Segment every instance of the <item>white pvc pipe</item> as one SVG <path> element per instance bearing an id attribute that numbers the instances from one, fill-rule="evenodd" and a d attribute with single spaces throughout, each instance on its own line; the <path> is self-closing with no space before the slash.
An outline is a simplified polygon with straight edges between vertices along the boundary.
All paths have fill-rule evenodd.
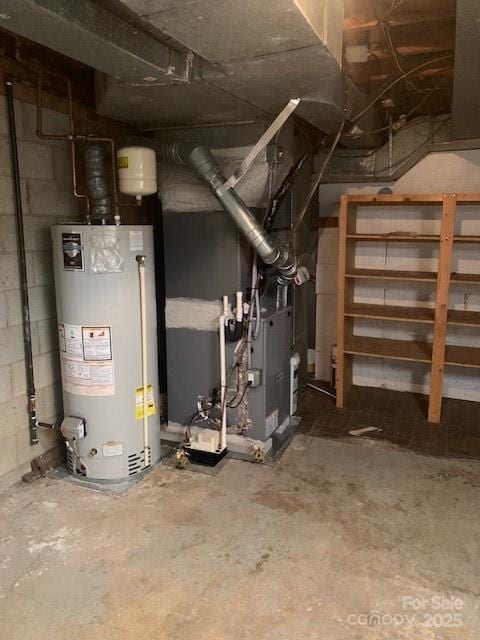
<path id="1" fill-rule="evenodd" d="M 148 417 L 148 371 L 147 348 L 147 327 L 146 296 L 145 267 L 146 256 L 137 256 L 140 288 L 140 304 L 141 326 L 141 341 L 142 363 L 142 378 L 143 400 L 143 431 L 144 467 L 150 466 L 149 432 Z"/>
<path id="2" fill-rule="evenodd" d="M 243 318 L 243 306 L 242 302 L 243 296 L 243 292 L 241 291 L 237 291 L 236 294 L 236 320 L 237 322 L 241 322 Z"/>
<path id="3" fill-rule="evenodd" d="M 230 311 L 229 304 L 229 299 L 227 295 L 224 295 L 223 298 L 223 315 L 225 316 L 225 320 L 228 315 L 229 315 Z"/>
<path id="4" fill-rule="evenodd" d="M 227 382 L 226 373 L 225 333 L 225 327 L 226 315 L 222 314 L 219 319 L 219 331 L 220 353 L 220 371 L 221 393 L 221 398 L 222 416 L 221 425 L 220 444 L 222 452 L 226 445 L 227 422 L 226 419 L 226 386 Z"/>
<path id="5" fill-rule="evenodd" d="M 311 383 L 307 383 L 306 386 L 315 390 L 334 399 L 336 399 L 336 395 L 326 390 Z"/>

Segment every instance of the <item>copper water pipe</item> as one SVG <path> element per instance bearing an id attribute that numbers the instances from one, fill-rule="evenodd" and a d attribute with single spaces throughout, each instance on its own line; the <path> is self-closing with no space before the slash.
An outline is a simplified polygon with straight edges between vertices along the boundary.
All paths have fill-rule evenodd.
<path id="1" fill-rule="evenodd" d="M 90 200 L 88 195 L 78 193 L 77 182 L 76 151 L 76 141 L 81 140 L 104 143 L 109 144 L 110 148 L 112 172 L 112 191 L 114 211 L 114 219 L 118 225 L 120 221 L 116 175 L 116 164 L 115 143 L 112 138 L 76 134 L 74 125 L 73 104 L 71 82 L 69 78 L 58 73 L 48 72 L 63 79 L 67 86 L 68 102 L 69 134 L 45 134 L 43 131 L 43 87 L 42 76 L 41 71 L 38 75 L 37 88 L 37 136 L 43 139 L 50 139 L 65 140 L 70 142 L 71 151 L 73 192 L 77 198 L 85 199 L 87 210 L 87 220 L 90 221 Z"/>
<path id="2" fill-rule="evenodd" d="M 71 87 L 71 83 L 69 79 L 65 78 L 67 86 L 68 100 L 69 128 L 69 134 L 45 134 L 43 131 L 43 89 L 42 74 L 39 72 L 37 83 L 37 109 L 36 113 L 37 119 L 37 129 L 36 133 L 39 138 L 44 139 L 65 140 L 70 142 L 72 169 L 73 192 L 75 197 L 85 200 L 87 212 L 87 221 L 90 221 L 90 200 L 87 194 L 79 194 L 77 184 L 76 155 L 76 139 L 74 127 L 73 112 L 73 104 Z"/>

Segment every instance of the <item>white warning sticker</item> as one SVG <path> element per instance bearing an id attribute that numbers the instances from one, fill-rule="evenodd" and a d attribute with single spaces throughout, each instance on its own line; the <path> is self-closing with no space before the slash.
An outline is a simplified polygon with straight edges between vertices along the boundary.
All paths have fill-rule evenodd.
<path id="1" fill-rule="evenodd" d="M 114 395 L 115 391 L 114 380 L 114 371 L 112 363 L 105 364 L 99 363 L 84 362 L 68 358 L 65 354 L 61 354 L 63 388 L 68 392 L 79 395 Z"/>
<path id="2" fill-rule="evenodd" d="M 102 444 L 102 453 L 104 457 L 110 457 L 123 455 L 123 443 L 118 441 L 109 441 Z"/>
<path id="3" fill-rule="evenodd" d="M 114 369 L 112 355 L 111 330 L 110 326 L 86 326 L 58 323 L 58 330 L 62 375 L 62 383 L 64 390 L 73 394 L 97 396 L 114 395 L 115 391 Z"/>
<path id="4" fill-rule="evenodd" d="M 63 351 L 71 357 L 76 358 L 83 359 L 82 332 L 81 326 L 76 325 L 59 323 L 58 327 L 59 335 L 59 340 L 60 350 Z"/>
<path id="5" fill-rule="evenodd" d="M 129 230 L 129 251 L 143 251 L 143 230 Z"/>
<path id="6" fill-rule="evenodd" d="M 94 327 L 82 327 L 83 357 L 84 361 L 97 361 L 112 360 L 111 337 L 110 326 Z"/>

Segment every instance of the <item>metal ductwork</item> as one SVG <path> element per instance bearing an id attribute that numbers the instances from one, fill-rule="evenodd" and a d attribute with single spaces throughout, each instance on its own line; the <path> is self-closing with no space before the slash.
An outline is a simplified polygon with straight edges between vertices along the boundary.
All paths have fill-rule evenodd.
<path id="1" fill-rule="evenodd" d="M 297 273 L 297 260 L 286 247 L 277 247 L 263 228 L 257 221 L 252 213 L 232 187 L 224 192 L 221 188 L 227 180 L 208 147 L 183 141 L 177 141 L 161 146 L 159 150 L 159 158 L 164 161 L 190 165 L 203 182 L 207 185 L 248 241 L 254 250 L 265 263 L 278 271 L 277 280 L 279 284 L 285 285 L 294 280 Z"/>
<path id="2" fill-rule="evenodd" d="M 86 143 L 84 149 L 85 176 L 87 189 L 91 202 L 91 206 L 90 215 L 93 221 L 107 220 L 112 218 L 112 209 L 108 183 L 106 172 L 104 150 L 101 144 L 95 143 Z"/>
<path id="3" fill-rule="evenodd" d="M 102 1 L 79 0 L 3 0 L 0 4 L 0 19 L 3 25 L 13 32 L 86 64 L 130 85 L 182 84 L 190 82 L 194 56 L 174 50 L 148 33 L 140 33 L 138 27 L 101 7 Z"/>
<path id="4" fill-rule="evenodd" d="M 340 74 L 331 74 L 320 90 L 302 97 L 294 114 L 303 118 L 320 130 L 329 135 L 336 133 L 340 127 L 346 126 L 341 138 L 341 143 L 345 146 L 351 148 L 376 148 L 381 145 L 382 137 L 378 131 L 384 123 L 379 114 L 371 108 L 357 121 L 354 131 L 349 131 L 348 121 L 364 108 L 369 99 L 347 78 Z"/>
<path id="5" fill-rule="evenodd" d="M 480 54 L 480 4 L 475 0 L 456 0 L 456 27 L 454 76 L 452 106 L 452 136 L 454 140 L 480 137 L 480 121 L 479 117 L 480 103 L 480 69 L 473 62 Z"/>
<path id="6" fill-rule="evenodd" d="M 144 128 L 253 120 L 271 121 L 292 98 L 307 97 L 301 107 L 302 116 L 325 133 L 331 133 L 342 120 L 344 102 L 341 73 L 344 0 L 278 0 L 274 2 L 222 0 L 85 0 L 2 0 L 0 16 L 3 25 L 13 32 L 80 61 L 96 70 L 96 100 L 98 113 Z"/>

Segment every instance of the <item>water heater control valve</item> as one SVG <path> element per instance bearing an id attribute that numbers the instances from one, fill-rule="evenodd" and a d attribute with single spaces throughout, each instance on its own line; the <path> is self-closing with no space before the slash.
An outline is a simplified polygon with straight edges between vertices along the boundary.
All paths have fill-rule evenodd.
<path id="1" fill-rule="evenodd" d="M 79 440 L 84 438 L 86 434 L 85 424 L 85 419 L 77 417 L 72 416 L 68 416 L 63 419 L 60 428 L 60 430 L 63 436 L 66 440 Z"/>

